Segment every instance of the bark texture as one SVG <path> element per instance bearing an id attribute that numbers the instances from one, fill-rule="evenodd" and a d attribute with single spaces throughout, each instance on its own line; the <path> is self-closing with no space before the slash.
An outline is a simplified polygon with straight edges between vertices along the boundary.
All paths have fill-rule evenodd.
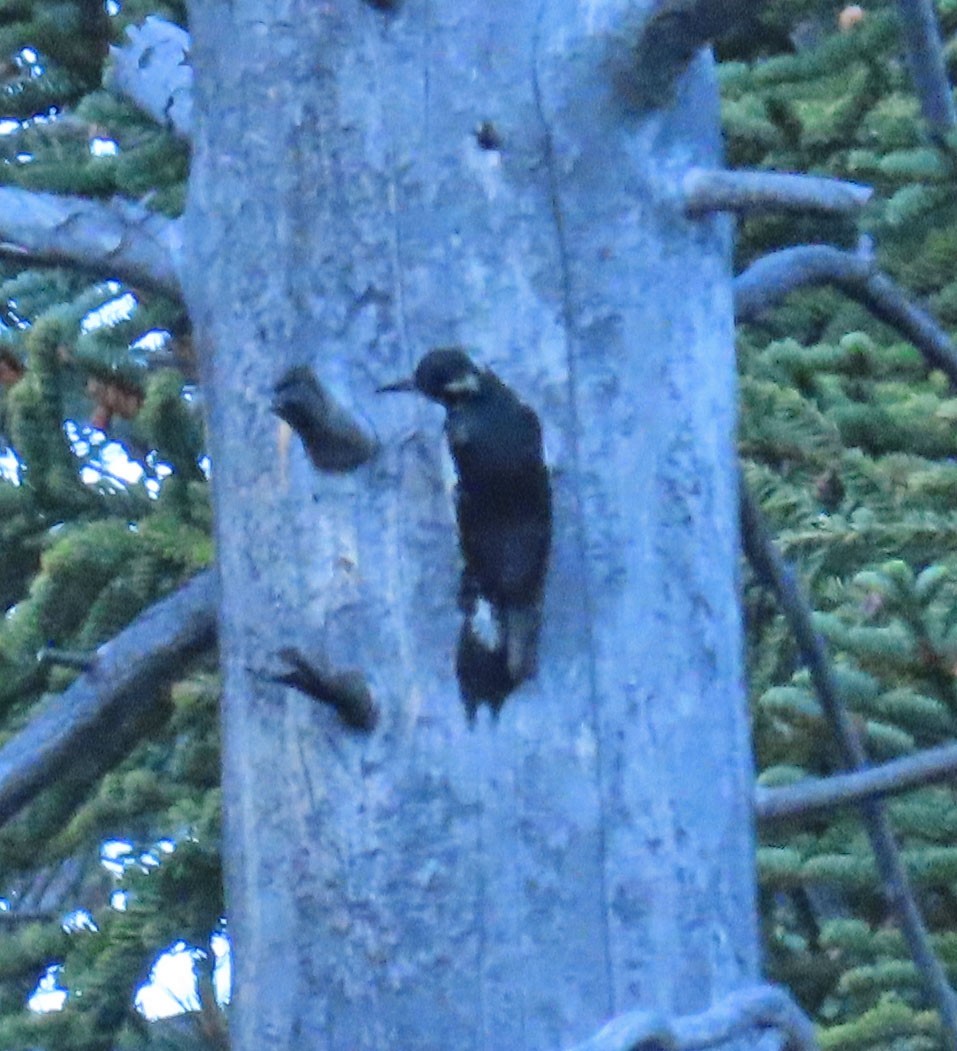
<path id="1" fill-rule="evenodd" d="M 693 61 L 666 113 L 635 114 L 622 87 L 634 5 L 612 0 L 365 4 L 358 0 L 203 0 L 192 5 L 196 147 L 188 213 L 187 294 L 208 379 L 222 588 L 227 898 L 235 955 L 234 1041 L 241 1051 L 477 1048 L 543 1051 L 584 1041 L 614 1014 L 631 1008 L 696 1013 L 757 976 L 750 773 L 735 574 L 738 545 L 733 441 L 734 372 L 728 224 L 683 216 L 682 175 L 719 161 L 716 89 L 705 57 Z M 458 556 L 438 408 L 412 396 L 376 397 L 375 387 L 407 374 L 428 347 L 458 342 L 499 373 L 541 415 L 553 478 L 556 526 L 537 679 L 510 697 L 496 723 L 483 710 L 471 728 L 455 688 Z M 269 410 L 275 380 L 300 362 L 376 432 L 382 451 L 348 475 L 319 475 Z M 330 708 L 269 680 L 281 649 L 294 646 L 333 671 L 361 671 L 381 714 L 373 734 L 347 729 Z"/>

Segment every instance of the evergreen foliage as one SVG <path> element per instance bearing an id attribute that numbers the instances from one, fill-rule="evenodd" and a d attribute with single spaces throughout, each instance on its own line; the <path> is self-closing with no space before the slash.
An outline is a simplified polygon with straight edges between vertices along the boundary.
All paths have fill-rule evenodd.
<path id="1" fill-rule="evenodd" d="M 747 481 L 774 525 L 784 554 L 797 564 L 817 610 L 816 622 L 834 657 L 839 687 L 874 761 L 893 758 L 954 738 L 957 720 L 957 545 L 955 393 L 944 376 L 927 368 L 915 350 L 835 290 L 802 292 L 739 334 L 742 412 L 740 437 Z M 957 200 L 953 152 L 932 144 L 924 131 L 897 35 L 895 4 L 872 2 L 850 28 L 838 30 L 839 4 L 770 4 L 761 18 L 785 52 L 736 52 L 720 71 L 731 164 L 782 170 L 802 170 L 868 182 L 877 190 L 859 228 L 873 238 L 881 265 L 953 330 L 957 322 Z M 823 1048 L 937 1048 L 938 1022 L 925 1003 L 912 962 L 880 893 L 870 849 L 854 808 L 763 828 L 759 867 L 769 970 L 790 986 L 820 1024 Z M 777 786 L 836 771 L 841 764 L 816 698 L 773 600 L 753 584 L 745 590 L 759 783 Z M 957 799 L 951 786 L 917 790 L 889 803 L 891 817 L 938 953 L 956 984 Z M 853 248 L 859 231 L 843 219 L 761 216 L 741 224 L 738 266 L 780 246 L 817 241 Z M 941 6 L 952 69 L 957 39 L 957 4 Z"/>
<path id="2" fill-rule="evenodd" d="M 78 673 L 42 656 L 60 650 L 89 654 L 212 559 L 210 511 L 202 459 L 205 443 L 190 375 L 193 369 L 182 306 L 146 291 L 51 268 L 16 271 L 4 265 L 0 269 L 0 591 L 6 616 L 0 622 L 0 741 L 11 737 L 35 714 L 47 693 L 60 693 Z M 53 786 L 0 830 L 0 893 L 10 904 L 0 957 L 0 1046 L 96 1051 L 113 1047 L 225 1047 L 225 1030 L 213 996 L 211 936 L 223 928 L 219 847 L 218 682 L 205 661 L 183 673 L 147 717 L 118 723 L 110 738 L 71 758 Z M 11 122 L 0 137 L 0 180 L 48 192 L 147 198 L 151 208 L 175 215 L 183 205 L 187 149 L 140 112 L 100 88 L 108 46 L 148 13 L 183 21 L 185 5 L 132 2 L 106 6 L 99 0 L 0 0 L 0 118 Z M 193 954 L 201 1000 L 177 1024 L 147 1021 L 133 1000 L 160 954 L 178 944 Z M 27 1000 L 51 966 L 67 996 L 63 1010 L 40 1014 L 26 1009 Z M 112 877 L 100 860 L 101 845 L 110 840 L 130 845 Z M 103 756 L 115 765 L 103 777 Z"/>

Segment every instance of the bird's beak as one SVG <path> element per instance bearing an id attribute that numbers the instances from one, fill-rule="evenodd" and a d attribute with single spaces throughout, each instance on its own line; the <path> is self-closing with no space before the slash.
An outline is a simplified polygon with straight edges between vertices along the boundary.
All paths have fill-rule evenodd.
<path id="1" fill-rule="evenodd" d="M 416 390 L 412 377 L 407 379 L 377 388 L 376 393 L 399 392 L 411 392 Z"/>

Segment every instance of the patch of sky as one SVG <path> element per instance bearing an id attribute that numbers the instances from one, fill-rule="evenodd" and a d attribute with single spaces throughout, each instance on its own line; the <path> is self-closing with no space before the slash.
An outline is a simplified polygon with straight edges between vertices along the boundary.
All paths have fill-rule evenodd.
<path id="1" fill-rule="evenodd" d="M 118 143 L 111 139 L 101 138 L 97 137 L 90 140 L 89 147 L 90 154 L 95 157 L 113 156 L 117 155 L 120 151 Z"/>
<path id="2" fill-rule="evenodd" d="M 130 344 L 131 349 L 151 353 L 164 349 L 170 341 L 171 337 L 169 331 L 158 329 L 154 329 L 148 331 Z"/>
<path id="3" fill-rule="evenodd" d="M 211 935 L 210 943 L 215 959 L 213 978 L 214 992 L 218 1003 L 224 1005 L 229 1003 L 231 988 L 231 943 L 224 931 Z"/>
<path id="4" fill-rule="evenodd" d="M 134 997 L 134 1005 L 149 1020 L 171 1017 L 199 1009 L 200 1003 L 195 964 L 205 966 L 209 953 L 189 945 L 184 941 L 178 941 L 158 956 L 150 971 L 149 979 L 140 986 Z M 69 994 L 68 989 L 61 984 L 63 966 L 56 964 L 47 967 L 27 1001 L 28 1008 L 37 1013 L 47 1013 L 63 1009 Z M 220 1005 L 228 1004 L 230 997 L 231 969 L 231 949 L 228 937 L 222 931 L 212 934 L 210 946 L 214 958 L 212 979 L 214 996 Z"/>
<path id="5" fill-rule="evenodd" d="M 111 326 L 130 318 L 137 305 L 137 298 L 128 291 L 107 301 L 85 315 L 81 322 L 80 327 L 83 333 L 91 332 L 104 326 Z M 104 289 L 109 293 L 118 293 L 121 286 L 116 282 L 108 282 Z"/>
<path id="6" fill-rule="evenodd" d="M 200 1005 L 195 965 L 206 966 L 210 953 L 180 940 L 158 955 L 151 969 L 149 978 L 137 991 L 134 998 L 135 1007 L 149 1020 L 166 1018 L 197 1009 Z M 126 840 L 109 840 L 102 843 L 100 849 L 100 864 L 119 880 L 131 865 L 152 868 L 159 864 L 162 856 L 175 851 L 175 843 L 168 838 L 157 842 L 150 851 L 138 851 Z M 213 956 L 212 982 L 215 998 L 220 1005 L 229 1003 L 231 984 L 231 947 L 224 925 L 210 935 L 209 949 Z M 46 969 L 28 1000 L 29 1009 L 38 1013 L 61 1010 L 69 992 L 60 982 L 62 966 L 52 965 Z M 92 916 L 87 910 L 78 910 L 63 917 L 63 927 L 69 932 L 98 930 Z M 110 906 L 119 911 L 126 911 L 129 894 L 118 887 L 110 895 Z M 10 902 L 0 898 L 0 911 L 10 910 Z"/>
<path id="7" fill-rule="evenodd" d="M 80 471 L 81 480 L 86 484 L 94 484 L 106 480 L 122 485 L 136 485 L 143 481 L 145 473 L 142 466 L 130 458 L 123 445 L 110 439 L 103 431 L 84 425 L 78 425 L 73 419 L 64 422 L 64 430 L 76 455 L 81 458 L 92 457 L 91 462 L 84 465 Z M 148 480 L 144 485 L 152 495 L 159 492 L 159 483 L 154 481 L 152 487 Z"/>
<path id="8" fill-rule="evenodd" d="M 200 1004 L 195 965 L 207 966 L 208 953 L 181 940 L 159 956 L 150 972 L 150 979 L 136 992 L 135 1005 L 149 1020 L 168 1017 L 199 1008 Z M 229 1002 L 231 975 L 230 944 L 226 933 L 218 932 L 211 935 L 210 944 L 213 955 L 213 991 L 217 1002 L 222 1005 Z"/>
<path id="9" fill-rule="evenodd" d="M 133 852 L 133 846 L 128 842 L 120 840 L 109 840 L 101 844 L 100 851 L 100 862 L 112 875 L 119 877 L 123 875 L 128 859 L 132 860 Z"/>
<path id="10" fill-rule="evenodd" d="M 195 968 L 196 963 L 204 965 L 209 953 L 180 940 L 158 956 L 151 970 L 149 980 L 135 993 L 136 1008 L 148 1019 L 168 1017 L 199 1008 L 199 998 Z M 175 852 L 174 840 L 164 839 L 154 844 L 151 850 L 143 852 L 135 850 L 132 844 L 123 840 L 104 841 L 100 849 L 101 864 L 117 878 L 121 878 L 129 866 L 135 865 L 150 869 L 160 864 L 162 856 Z M 231 967 L 229 939 L 223 929 L 211 934 L 210 946 L 213 956 L 213 979 L 214 995 L 220 1004 L 227 1003 L 230 995 Z M 109 900 L 113 908 L 124 912 L 128 903 L 128 893 L 118 888 Z"/>
<path id="11" fill-rule="evenodd" d="M 70 933 L 78 931 L 96 931 L 99 929 L 95 922 L 91 913 L 84 909 L 79 909 L 69 913 L 63 917 L 62 922 L 63 929 Z"/>
<path id="12" fill-rule="evenodd" d="M 21 485 L 20 462 L 9 447 L 0 448 L 0 479 L 15 485 Z"/>
<path id="13" fill-rule="evenodd" d="M 44 1013 L 61 1010 L 67 998 L 67 990 L 58 982 L 62 971 L 62 965 L 50 965 L 40 979 L 36 988 L 28 1000 L 28 1006 L 33 1012 Z"/>
<path id="14" fill-rule="evenodd" d="M 137 992 L 134 999 L 135 1006 L 146 1017 L 152 1019 L 168 1017 L 198 1009 L 200 1005 L 195 972 L 195 963 L 206 958 L 204 953 L 180 941 L 158 957 L 151 970 L 149 979 Z"/>

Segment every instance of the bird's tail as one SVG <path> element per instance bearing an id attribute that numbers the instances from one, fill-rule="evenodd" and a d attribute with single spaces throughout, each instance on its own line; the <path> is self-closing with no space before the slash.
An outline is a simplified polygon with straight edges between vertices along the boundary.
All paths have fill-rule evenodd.
<path id="1" fill-rule="evenodd" d="M 508 672 L 515 685 L 533 676 L 537 672 L 538 656 L 538 640 L 540 625 L 540 609 L 536 606 L 524 606 L 522 607 L 507 607 L 499 612 L 503 644 Z"/>
<path id="2" fill-rule="evenodd" d="M 457 655 L 457 674 L 463 699 L 471 717 L 481 703 L 487 703 L 497 712 L 505 698 L 524 680 L 534 675 L 537 669 L 537 646 L 540 623 L 540 611 L 537 606 L 513 607 L 497 607 L 479 597 L 466 614 L 460 633 Z"/>

